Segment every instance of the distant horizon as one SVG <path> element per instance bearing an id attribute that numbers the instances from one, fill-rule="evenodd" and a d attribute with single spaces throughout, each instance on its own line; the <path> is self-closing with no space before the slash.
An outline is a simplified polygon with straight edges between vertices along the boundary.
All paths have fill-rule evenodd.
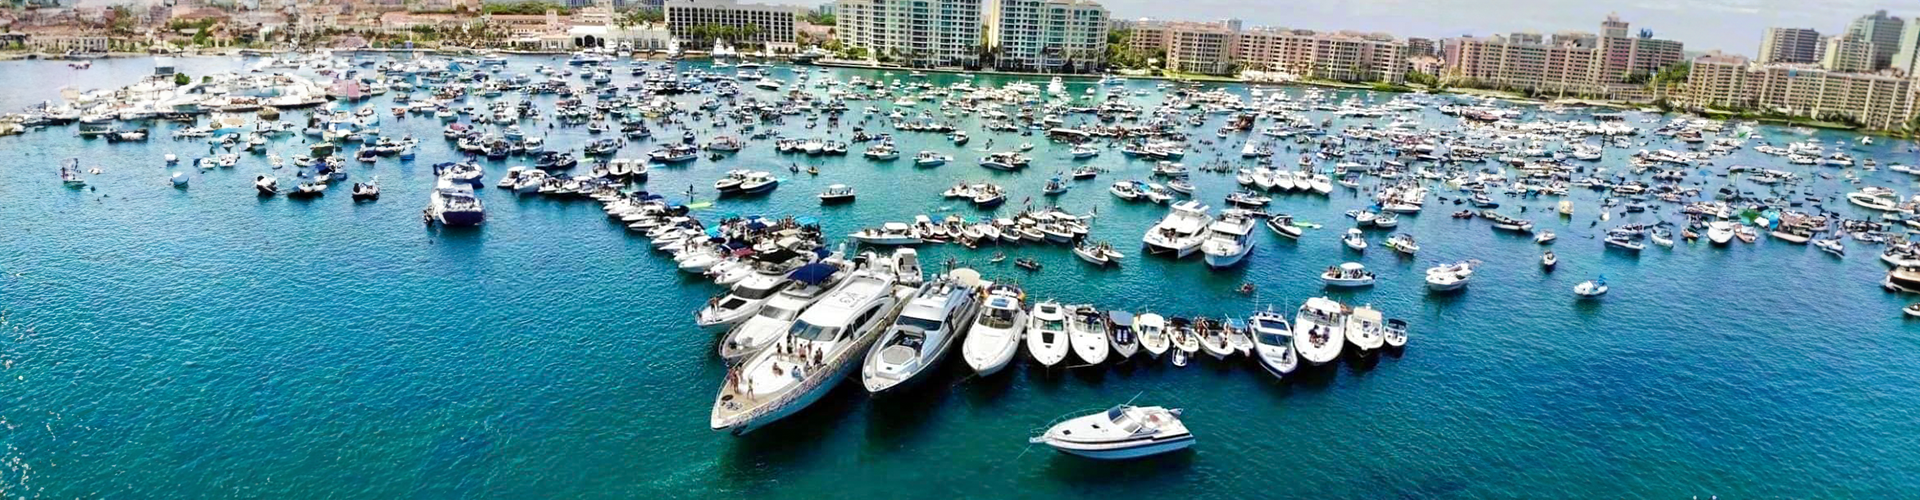
<path id="1" fill-rule="evenodd" d="M 1154 0 L 1098 0 L 1116 20 L 1148 18 L 1177 21 L 1214 21 L 1237 16 L 1248 26 L 1272 26 L 1329 31 L 1347 30 L 1390 33 L 1395 36 L 1436 39 L 1527 32 L 1547 34 L 1568 31 L 1597 32 L 1599 23 L 1611 12 L 1630 24 L 1634 33 L 1650 28 L 1655 37 L 1682 41 L 1690 53 L 1720 52 L 1755 57 L 1765 29 L 1772 27 L 1812 28 L 1825 35 L 1842 33 L 1851 20 L 1883 9 L 1904 20 L 1920 14 L 1920 5 L 1909 6 L 1911 13 L 1866 0 L 1840 0 L 1813 4 L 1780 0 L 1709 0 L 1701 3 L 1671 4 L 1640 0 L 1618 5 L 1582 2 L 1503 0 L 1443 0 L 1432 2 L 1401 0 L 1356 0 L 1339 3 L 1307 2 L 1292 0 L 1184 0 L 1181 16 L 1158 15 Z M 150 5 L 159 0 L 78 0 L 75 6 Z M 744 3 L 772 3 L 816 7 L 832 0 L 740 0 Z M 1274 13 L 1265 15 L 1247 15 L 1246 7 L 1254 3 L 1266 8 L 1252 14 Z M 534 0 L 485 0 L 491 3 Z"/>

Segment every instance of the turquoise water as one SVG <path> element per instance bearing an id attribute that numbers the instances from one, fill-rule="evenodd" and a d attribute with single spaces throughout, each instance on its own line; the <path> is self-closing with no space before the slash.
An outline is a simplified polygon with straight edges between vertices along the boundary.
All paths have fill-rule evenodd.
<path id="1" fill-rule="evenodd" d="M 189 171 L 190 189 L 169 188 L 160 155 L 199 156 L 205 143 L 169 141 L 167 124 L 145 145 L 78 139 L 65 127 L 0 140 L 0 405 L 0 497 L 764 497 L 1100 497 L 1172 494 L 1199 497 L 1903 497 L 1920 487 L 1920 392 L 1915 327 L 1898 314 L 1903 298 L 1879 290 L 1877 249 L 1856 244 L 1845 259 L 1764 238 L 1755 245 L 1652 247 L 1637 258 L 1603 250 L 1593 233 L 1597 194 L 1575 190 L 1576 217 L 1548 217 L 1553 200 L 1498 200 L 1559 233 L 1560 270 L 1542 274 L 1533 242 L 1445 216 L 1456 209 L 1438 204 L 1400 224 L 1424 246 L 1418 258 L 1345 253 L 1336 239 L 1344 211 L 1366 204 L 1344 188 L 1329 197 L 1277 196 L 1275 209 L 1329 226 L 1291 244 L 1262 229 L 1248 266 L 1214 273 L 1199 262 L 1130 257 L 1118 270 L 1093 270 L 1059 247 L 1009 247 L 1007 254 L 1043 260 L 1040 274 L 985 262 L 992 249 L 923 248 L 925 261 L 970 261 L 990 277 L 1020 280 L 1030 294 L 1138 311 L 1240 316 L 1270 304 L 1284 309 L 1323 292 L 1314 276 L 1328 265 L 1356 259 L 1380 274 L 1381 285 L 1335 298 L 1373 305 L 1414 325 L 1405 353 L 1352 361 L 1278 382 L 1245 361 L 1046 370 L 1030 364 L 981 380 L 956 363 L 913 392 L 875 401 L 849 383 L 797 416 L 742 438 L 707 430 L 711 401 L 724 369 L 690 316 L 717 288 L 682 273 L 587 202 L 513 197 L 487 187 L 488 223 L 474 231 L 421 228 L 433 163 L 456 158 L 433 119 L 382 117 L 385 134 L 422 137 L 420 160 L 349 166 L 355 181 L 381 176 L 383 199 L 355 205 L 340 186 L 320 200 L 256 199 L 249 183 L 268 166 L 251 155 L 235 170 Z M 655 169 L 649 189 L 673 193 L 708 184 L 729 167 L 769 169 L 790 178 L 767 198 L 723 200 L 705 213 L 817 215 L 831 235 L 947 208 L 970 217 L 984 214 L 937 195 L 957 180 L 990 179 L 1014 191 L 1006 212 L 1070 164 L 1063 145 L 982 131 L 970 121 L 974 147 L 1035 142 L 1036 168 L 1017 174 L 987 172 L 935 134 L 900 133 L 901 151 L 945 150 L 957 161 L 934 170 L 848 158 L 779 157 L 765 141 L 724 162 Z M 1025 446 L 1030 429 L 1069 412 L 1138 397 L 1140 402 L 1182 407 L 1200 440 L 1192 452 L 1125 464 L 1092 463 Z M 1104 191 L 1115 178 L 1145 178 L 1150 167 L 1109 150 L 1093 162 L 1114 171 L 1057 199 L 1069 211 L 1099 211 L 1092 235 L 1129 249 L 1165 209 L 1119 202 Z M 76 73 L 55 62 L 0 62 L 2 110 L 57 97 L 56 88 L 122 86 L 150 70 L 148 60 L 119 60 Z M 1464 294 L 1430 297 L 1419 278 L 1426 267 L 1467 257 L 1485 262 Z M 67 156 L 104 169 L 84 190 L 61 189 L 54 168 Z M 853 206 L 820 208 L 812 195 L 829 183 L 853 184 L 861 196 Z M 1571 286 L 1604 272 L 1614 290 L 1601 301 L 1574 301 Z M 1237 157 L 1237 140 L 1189 149 L 1187 165 Z M 1233 179 L 1198 173 L 1199 197 L 1218 208 Z M 1885 140 L 1870 153 L 1882 163 L 1915 163 L 1904 144 Z M 549 147 L 579 147 L 589 136 L 581 128 L 549 130 Z M 227 58 L 183 60 L 190 74 L 243 67 Z M 1787 167 L 1783 161 L 1745 151 L 1715 163 Z M 1901 173 L 1858 172 L 1872 183 L 1913 190 Z M 1680 220 L 1671 206 L 1609 222 Z M 801 137 L 826 133 L 790 116 L 782 130 Z M 297 136 L 275 144 L 283 156 L 305 151 Z M 784 170 L 793 161 L 822 168 L 817 178 Z M 1761 135 L 1797 141 L 1799 132 L 1762 127 Z M 1853 187 L 1816 178 L 1817 191 L 1838 193 Z M 1233 292 L 1242 281 L 1258 284 L 1255 298 Z M 514 163 L 488 163 L 490 183 Z M 1622 151 L 1610 150 L 1604 165 L 1623 168 Z M 1862 218 L 1844 199 L 1828 208 Z M 1211 138 L 1219 115 L 1194 135 Z"/>

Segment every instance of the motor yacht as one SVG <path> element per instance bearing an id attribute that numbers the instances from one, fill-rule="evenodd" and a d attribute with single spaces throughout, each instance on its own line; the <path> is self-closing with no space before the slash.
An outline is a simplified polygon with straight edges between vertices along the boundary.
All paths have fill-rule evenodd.
<path id="1" fill-rule="evenodd" d="M 866 267 L 857 270 L 816 303 L 800 313 L 781 340 L 754 355 L 741 364 L 731 368 L 714 402 L 710 422 L 710 428 L 740 435 L 791 415 L 815 402 L 851 372 L 885 327 L 893 323 L 911 292 L 899 286 L 899 277 L 893 269 L 881 269 L 870 260 Z"/>
<path id="2" fill-rule="evenodd" d="M 734 284 L 726 295 L 712 300 L 695 314 L 697 325 L 703 327 L 733 325 L 752 317 L 764 304 L 793 282 L 784 277 L 759 274 L 746 278 Z"/>
<path id="3" fill-rule="evenodd" d="M 836 258 L 804 265 L 786 274 L 793 282 L 765 301 L 753 315 L 733 326 L 719 343 L 718 354 L 724 360 L 731 362 L 744 360 L 764 349 L 783 336 L 800 313 L 817 301 L 849 275 Z"/>
<path id="4" fill-rule="evenodd" d="M 1028 320 L 1028 325 L 1024 334 L 1027 350 L 1041 365 L 1051 367 L 1065 360 L 1071 352 L 1070 343 L 1066 329 L 1068 320 L 1066 310 L 1058 303 L 1050 300 L 1037 303 L 1033 308 Z"/>
<path id="5" fill-rule="evenodd" d="M 923 284 L 909 300 L 897 320 L 881 336 L 867 354 L 861 373 L 862 384 L 871 393 L 880 394 L 903 387 L 938 365 L 970 324 L 979 308 L 978 292 L 982 284 L 976 271 L 962 268 Z"/>
<path id="6" fill-rule="evenodd" d="M 1284 377 L 1296 369 L 1299 360 L 1293 346 L 1293 330 L 1284 315 L 1269 309 L 1252 314 L 1247 323 L 1255 346 L 1253 354 L 1261 367 L 1276 377 Z"/>
<path id="7" fill-rule="evenodd" d="M 1138 314 L 1134 319 L 1133 328 L 1134 336 L 1142 348 L 1151 356 L 1157 359 L 1172 348 L 1172 341 L 1170 333 L 1167 329 L 1167 323 L 1164 317 L 1153 313 Z"/>
<path id="8" fill-rule="evenodd" d="M 1300 307 L 1292 324 L 1293 330 L 1293 345 L 1300 358 L 1313 365 L 1321 365 L 1333 360 L 1339 355 L 1344 345 L 1345 309 L 1341 304 L 1325 297 L 1318 297 L 1310 299 Z"/>
<path id="9" fill-rule="evenodd" d="M 1181 411 L 1176 409 L 1119 405 L 1100 413 L 1069 419 L 1050 426 L 1045 432 L 1028 440 L 1032 444 L 1043 444 L 1067 454 L 1102 460 L 1131 459 L 1173 452 L 1190 447 L 1196 440 L 1180 419 Z"/>
<path id="10" fill-rule="evenodd" d="M 990 286 L 985 300 L 962 345 L 962 353 L 968 365 L 980 376 L 989 376 L 1004 368 L 1018 351 L 1023 333 L 1028 325 L 1027 314 L 1023 307 L 1024 293 L 1020 288 L 1007 284 L 998 284 Z"/>
<path id="11" fill-rule="evenodd" d="M 1188 200 L 1173 205 L 1169 214 L 1148 230 L 1143 237 L 1143 241 L 1149 253 L 1160 254 L 1169 254 L 1177 258 L 1183 258 L 1197 251 L 1208 235 L 1207 229 L 1214 219 L 1208 212 L 1210 208 L 1196 201 Z"/>
<path id="12" fill-rule="evenodd" d="M 1220 269 L 1232 267 L 1241 263 L 1255 248 L 1257 242 L 1250 237 L 1255 225 L 1253 213 L 1245 210 L 1229 209 L 1224 212 L 1221 217 L 1208 226 L 1208 235 L 1201 245 L 1205 263 L 1211 268 Z"/>
<path id="13" fill-rule="evenodd" d="M 1108 339 L 1111 355 L 1123 360 L 1130 358 L 1137 352 L 1140 346 L 1134 328 L 1134 317 L 1130 312 L 1110 310 L 1106 312 L 1105 318 L 1106 328 L 1106 338 Z"/>
<path id="14" fill-rule="evenodd" d="M 1091 305 L 1067 306 L 1068 318 L 1067 331 L 1072 350 L 1080 360 L 1089 365 L 1102 364 L 1109 354 L 1110 348 L 1107 332 L 1108 326 L 1103 313 Z"/>
<path id="15" fill-rule="evenodd" d="M 1348 343 L 1360 349 L 1362 353 L 1372 352 L 1382 346 L 1384 341 L 1384 319 L 1379 311 L 1368 306 L 1354 307 L 1347 316 L 1344 331 Z"/>
<path id="16" fill-rule="evenodd" d="M 1470 260 L 1451 264 L 1438 266 L 1427 269 L 1426 274 L 1426 281 L 1428 289 L 1435 292 L 1446 292 L 1459 290 L 1465 287 L 1474 271 L 1474 265 Z"/>

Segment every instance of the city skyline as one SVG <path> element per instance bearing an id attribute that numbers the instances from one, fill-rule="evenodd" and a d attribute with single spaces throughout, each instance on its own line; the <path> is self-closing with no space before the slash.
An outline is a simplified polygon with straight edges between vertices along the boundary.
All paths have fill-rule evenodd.
<path id="1" fill-rule="evenodd" d="M 1812 4 L 1779 0 L 1712 0 L 1701 3 L 1672 4 L 1642 0 L 1624 4 L 1490 0 L 1423 2 L 1407 0 L 1359 0 L 1337 3 L 1284 0 L 1266 4 L 1277 8 L 1248 10 L 1240 0 L 1183 0 L 1179 15 L 1164 15 L 1163 4 L 1150 0 L 1100 0 L 1115 19 L 1214 20 L 1238 17 L 1248 26 L 1274 26 L 1320 30 L 1349 30 L 1390 33 L 1398 37 L 1447 38 L 1465 35 L 1482 36 L 1527 31 L 1549 34 L 1561 31 L 1594 31 L 1594 21 L 1612 13 L 1634 22 L 1635 31 L 1651 28 L 1657 37 L 1685 42 L 1691 51 L 1713 51 L 1755 56 L 1767 27 L 1803 27 L 1838 34 L 1854 19 L 1881 9 L 1901 18 L 1920 16 L 1920 2 L 1906 7 L 1878 0 L 1842 0 Z M 791 0 L 812 8 L 832 0 Z"/>

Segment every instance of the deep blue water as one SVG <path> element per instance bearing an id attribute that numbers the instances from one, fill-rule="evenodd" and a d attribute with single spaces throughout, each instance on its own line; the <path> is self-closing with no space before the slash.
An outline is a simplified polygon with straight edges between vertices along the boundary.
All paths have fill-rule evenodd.
<path id="1" fill-rule="evenodd" d="M 1754 245 L 1651 247 L 1637 258 L 1603 250 L 1594 233 L 1598 194 L 1576 189 L 1574 218 L 1548 216 L 1555 199 L 1500 200 L 1559 233 L 1560 269 L 1543 274 L 1533 242 L 1445 216 L 1457 208 L 1436 204 L 1400 224 L 1424 246 L 1418 258 L 1348 253 L 1337 242 L 1343 212 L 1366 204 L 1353 193 L 1277 196 L 1275 209 L 1328 225 L 1291 244 L 1262 229 L 1249 266 L 1211 273 L 1200 262 L 1130 257 L 1118 270 L 1092 270 L 1061 247 L 1009 247 L 1008 255 L 1039 257 L 1047 267 L 1034 275 L 984 261 L 991 249 L 923 248 L 928 263 L 954 256 L 995 278 L 1020 280 L 1032 295 L 1141 311 L 1240 316 L 1267 305 L 1288 309 L 1323 291 L 1314 276 L 1328 265 L 1358 259 L 1380 274 L 1381 285 L 1335 298 L 1374 305 L 1415 325 L 1405 353 L 1355 360 L 1279 382 L 1244 362 L 1044 370 L 1030 365 L 981 380 L 950 362 L 944 375 L 902 397 L 873 400 L 848 383 L 802 414 L 743 438 L 708 431 L 706 417 L 724 369 L 690 314 L 718 288 L 682 274 L 587 202 L 513 197 L 486 187 L 488 222 L 477 230 L 423 230 L 418 217 L 432 180 L 428 165 L 457 158 L 431 118 L 384 119 L 385 134 L 422 137 L 420 160 L 349 166 L 355 181 L 381 176 L 383 199 L 355 205 L 341 188 L 320 200 L 256 199 L 249 183 L 267 163 L 251 155 L 237 169 L 194 172 L 190 189 L 169 188 L 162 153 L 198 156 L 205 143 L 171 141 L 165 124 L 147 144 L 106 144 L 58 127 L 0 140 L 0 488 L 4 497 L 742 497 L 1111 497 L 1118 494 L 1204 497 L 1903 497 L 1920 488 L 1920 350 L 1900 297 L 1881 291 L 1877 249 L 1856 245 L 1845 259 L 1766 238 Z M 943 150 L 957 161 L 934 170 L 848 158 L 781 157 L 762 141 L 729 160 L 655 169 L 648 188 L 665 193 L 706 186 L 728 168 L 770 169 L 790 178 L 768 198 L 722 201 L 702 214 L 816 215 L 832 235 L 923 213 L 984 214 L 937 195 L 959 179 L 991 179 L 1035 200 L 1050 173 L 1072 167 L 1061 144 L 984 132 L 970 119 L 974 147 L 1035 142 L 1036 167 L 1015 175 L 986 171 L 935 134 L 900 133 L 901 151 Z M 1125 464 L 1090 463 L 1024 445 L 1030 429 L 1068 412 L 1132 399 L 1183 408 L 1200 441 L 1192 452 Z M 56 62 L 0 62 L 0 110 L 58 97 L 57 89 L 124 86 L 151 69 L 149 60 L 117 60 L 75 72 Z M 1114 171 L 1057 199 L 1072 212 L 1099 211 L 1092 235 L 1129 249 L 1165 209 L 1116 201 L 1104 187 L 1117 178 L 1145 178 L 1150 166 L 1109 150 L 1093 162 Z M 1465 293 L 1432 297 L 1419 279 L 1425 267 L 1468 257 L 1485 263 Z M 61 189 L 54 170 L 68 156 L 104 170 L 82 190 Z M 831 182 L 861 190 L 856 205 L 821 209 L 812 195 Z M 1574 301 L 1571 286 L 1604 272 L 1614 291 L 1600 301 Z M 1238 140 L 1190 149 L 1186 164 L 1237 157 Z M 1199 173 L 1199 197 L 1218 208 L 1233 179 Z M 1915 163 L 1904 144 L 1888 140 L 1867 153 L 1883 163 Z M 1792 169 L 1781 160 L 1745 151 L 1715 162 Z M 243 67 L 241 60 L 183 59 L 191 74 Z M 583 145 L 584 128 L 548 130 L 550 148 Z M 1913 191 L 1911 179 L 1887 172 L 1856 172 L 1871 183 Z M 1610 222 L 1680 220 L 1672 206 Z M 782 130 L 801 137 L 827 134 L 791 116 Z M 1761 136 L 1797 141 L 1803 132 L 1762 126 Z M 782 168 L 794 161 L 823 169 L 817 179 Z M 1815 190 L 1837 194 L 1854 187 L 1816 178 Z M 305 151 L 297 136 L 275 145 L 283 156 Z M 1605 166 L 1624 169 L 1624 151 L 1609 150 Z M 488 163 L 490 185 L 512 162 Z M 1260 287 L 1252 299 L 1233 292 L 1244 281 Z M 644 142 L 621 152 L 636 157 L 653 147 Z M 1842 201 L 1828 208 L 1866 217 Z M 1195 135 L 1210 138 L 1218 115 Z"/>

